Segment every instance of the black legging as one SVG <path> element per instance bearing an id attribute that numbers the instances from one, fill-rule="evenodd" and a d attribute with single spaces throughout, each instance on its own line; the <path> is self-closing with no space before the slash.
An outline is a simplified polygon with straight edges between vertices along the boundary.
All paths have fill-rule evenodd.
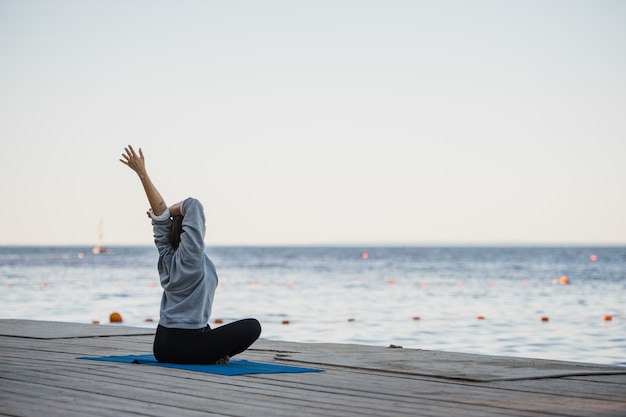
<path id="1" fill-rule="evenodd" d="M 213 364 L 226 356 L 231 357 L 244 351 L 256 341 L 260 335 L 261 331 L 260 323 L 255 319 L 244 319 L 212 329 L 208 325 L 204 328 L 198 329 L 186 329 L 168 328 L 158 325 L 154 341 L 153 350 L 156 359 L 160 362 L 184 364 Z"/>

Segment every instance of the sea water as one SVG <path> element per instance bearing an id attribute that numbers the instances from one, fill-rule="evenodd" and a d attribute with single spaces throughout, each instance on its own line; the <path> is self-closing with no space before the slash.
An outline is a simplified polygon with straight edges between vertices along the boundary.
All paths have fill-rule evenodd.
<path id="1" fill-rule="evenodd" d="M 626 365 L 626 248 L 621 247 L 302 247 L 211 247 L 206 250 L 217 267 L 220 280 L 210 321 L 212 327 L 241 318 L 254 317 L 261 322 L 265 339 L 305 342 L 351 343 L 483 354 L 553 359 L 594 363 Z M 88 247 L 0 247 L 0 318 L 12 318 L 108 324 L 111 312 L 119 312 L 125 325 L 154 328 L 158 321 L 161 292 L 156 269 L 157 253 L 155 247 L 113 247 L 108 254 L 94 255 Z"/>

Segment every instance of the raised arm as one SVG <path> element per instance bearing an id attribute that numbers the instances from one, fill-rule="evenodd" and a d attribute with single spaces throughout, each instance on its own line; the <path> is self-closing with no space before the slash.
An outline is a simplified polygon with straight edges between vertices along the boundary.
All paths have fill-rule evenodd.
<path id="1" fill-rule="evenodd" d="M 158 216 L 164 213 L 167 208 L 167 206 L 164 200 L 152 182 L 147 172 L 145 165 L 145 159 L 141 148 L 139 148 L 138 155 L 130 144 L 129 146 L 125 148 L 120 161 L 136 172 L 140 179 L 154 215 Z"/>

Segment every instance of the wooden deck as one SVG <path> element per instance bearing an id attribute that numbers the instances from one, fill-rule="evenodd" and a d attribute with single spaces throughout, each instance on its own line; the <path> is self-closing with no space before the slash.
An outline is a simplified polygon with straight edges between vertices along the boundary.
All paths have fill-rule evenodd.
<path id="1" fill-rule="evenodd" d="M 307 344 L 260 340 L 248 351 L 237 357 L 253 361 L 319 368 L 325 371 L 317 373 L 224 376 L 150 366 L 78 360 L 78 356 L 142 354 L 151 352 L 153 333 L 151 329 L 18 320 L 0 320 L 0 415 L 15 416 L 254 416 L 603 416 L 626 416 L 626 368 L 575 363 L 448 353 L 409 349 L 327 344 Z"/>

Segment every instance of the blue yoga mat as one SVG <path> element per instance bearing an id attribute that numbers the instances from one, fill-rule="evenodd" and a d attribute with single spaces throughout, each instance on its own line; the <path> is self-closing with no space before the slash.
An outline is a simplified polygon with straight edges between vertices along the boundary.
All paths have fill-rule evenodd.
<path id="1" fill-rule="evenodd" d="M 272 364 L 253 362 L 246 360 L 231 360 L 226 364 L 203 365 L 181 364 L 163 363 L 157 362 L 153 354 L 146 354 L 142 355 L 109 356 L 95 357 L 79 357 L 78 359 L 124 363 L 130 363 L 179 369 L 200 372 L 229 376 L 252 374 L 296 373 L 311 372 L 322 372 L 322 370 L 316 369 Z"/>

